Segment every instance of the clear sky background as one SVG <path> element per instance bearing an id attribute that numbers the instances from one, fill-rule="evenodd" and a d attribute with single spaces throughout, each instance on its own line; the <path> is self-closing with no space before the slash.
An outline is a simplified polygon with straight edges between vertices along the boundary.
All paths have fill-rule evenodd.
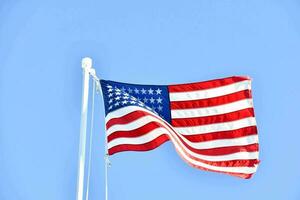
<path id="1" fill-rule="evenodd" d="M 199 199 L 290 200 L 300 200 L 300 146 L 299 117 L 300 85 L 299 81 L 300 65 L 300 1 L 286 0 L 219 1 L 213 0 L 176 1 L 166 0 L 139 1 L 135 0 L 96 1 L 54 0 L 44 1 L 0 0 L 0 200 L 74 200 L 76 195 L 77 161 L 79 137 L 82 74 L 80 61 L 83 56 L 92 56 L 97 73 L 103 78 L 126 82 L 152 84 L 167 84 L 200 81 L 235 75 L 250 75 L 253 79 L 253 93 L 260 140 L 260 155 L 261 163 L 257 172 L 251 180 L 245 180 L 216 173 L 202 171 L 191 167 L 181 160 L 170 142 L 152 151 L 143 153 L 131 152 L 117 154 L 111 157 L 112 166 L 109 171 L 109 196 L 111 200 Z M 90 192 L 91 200 L 104 199 L 104 166 L 103 162 L 104 144 L 104 112 L 101 98 L 97 96 L 96 101 L 94 141 L 92 148 L 92 158 Z"/>

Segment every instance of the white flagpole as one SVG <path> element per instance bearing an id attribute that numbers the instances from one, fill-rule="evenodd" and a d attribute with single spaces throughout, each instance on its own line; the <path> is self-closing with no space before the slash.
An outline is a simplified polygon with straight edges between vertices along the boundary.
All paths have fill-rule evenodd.
<path id="1" fill-rule="evenodd" d="M 105 164 L 105 200 L 108 200 L 108 169 L 111 165 L 109 158 L 107 143 L 107 137 L 105 133 L 105 148 L 104 146 L 105 152 L 104 160 Z M 102 88 L 101 90 L 100 80 L 96 73 L 94 69 L 92 69 L 90 70 L 90 74 L 93 78 L 95 82 L 96 80 L 96 89 L 102 96 L 103 98 Z"/>
<path id="2" fill-rule="evenodd" d="M 83 78 L 82 95 L 81 119 L 80 132 L 79 151 L 78 162 L 78 166 L 77 187 L 77 194 L 76 199 L 79 200 L 83 200 L 84 186 L 85 167 L 86 145 L 87 122 L 88 103 L 89 91 L 89 79 L 90 71 L 92 68 L 92 59 L 87 57 L 82 59 Z"/>

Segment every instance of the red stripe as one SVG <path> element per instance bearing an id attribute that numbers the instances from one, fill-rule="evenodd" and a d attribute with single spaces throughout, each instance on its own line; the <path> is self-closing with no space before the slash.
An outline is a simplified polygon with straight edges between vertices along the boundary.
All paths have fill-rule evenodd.
<path id="1" fill-rule="evenodd" d="M 184 146 L 195 153 L 205 155 L 215 156 L 222 155 L 230 154 L 240 152 L 253 152 L 258 151 L 258 145 L 257 143 L 253 144 L 238 146 L 234 146 L 222 147 L 207 149 L 198 149 L 194 148 L 189 145 L 179 137 L 179 139 Z"/>
<path id="2" fill-rule="evenodd" d="M 108 137 L 108 142 L 112 141 L 114 139 L 122 137 L 126 137 L 128 138 L 135 137 L 139 137 L 146 134 L 155 129 L 161 127 L 163 127 L 160 123 L 156 122 L 149 122 L 149 123 L 136 129 L 131 130 L 127 131 L 118 131 L 111 133 Z"/>
<path id="3" fill-rule="evenodd" d="M 183 142 L 187 148 L 196 153 L 199 154 L 213 156 L 224 155 L 236 153 L 241 152 L 254 152 L 258 151 L 258 144 L 253 144 L 241 146 L 235 146 L 223 147 L 208 149 L 196 149 L 189 146 L 184 142 Z"/>
<path id="4" fill-rule="evenodd" d="M 222 167 L 253 167 L 260 162 L 256 159 L 250 159 L 248 160 L 235 160 L 221 161 L 217 161 L 211 162 L 203 160 L 201 162 L 215 166 Z"/>
<path id="5" fill-rule="evenodd" d="M 183 92 L 199 90 L 209 89 L 223 86 L 232 84 L 238 82 L 246 80 L 250 80 L 250 78 L 249 77 L 239 76 L 235 76 L 233 77 L 218 79 L 216 79 L 202 82 L 192 83 L 183 84 L 169 85 L 168 88 L 169 92 L 173 93 L 174 92 Z"/>
<path id="6" fill-rule="evenodd" d="M 249 90 L 245 90 L 238 92 L 222 96 L 198 100 L 181 101 L 177 101 L 171 102 L 170 103 L 171 110 L 180 109 L 199 108 L 215 106 L 226 104 L 241 100 L 246 99 L 252 98 L 251 91 Z"/>
<path id="7" fill-rule="evenodd" d="M 148 113 L 143 111 L 137 110 L 138 111 L 134 111 L 123 116 L 122 117 L 110 119 L 106 124 L 106 129 L 108 129 L 112 126 L 118 124 L 127 124 L 135 120 L 144 116 L 150 115 Z"/>
<path id="8" fill-rule="evenodd" d="M 247 127 L 230 131 L 225 131 L 209 133 L 205 134 L 191 135 L 183 135 L 185 138 L 192 142 L 201 142 L 214 140 L 221 139 L 229 139 L 247 136 L 257 134 L 257 127 L 255 126 L 249 126 L 251 127 Z"/>
<path id="9" fill-rule="evenodd" d="M 210 116 L 200 117 L 188 118 L 184 118 L 172 119 L 171 122 L 172 126 L 175 127 L 184 127 L 195 126 L 211 124 L 216 123 L 223 123 L 238 120 L 243 119 L 249 117 L 254 117 L 254 112 L 253 108 L 248 108 L 241 110 L 224 114 Z"/>
<path id="10" fill-rule="evenodd" d="M 161 135 L 155 139 L 147 143 L 137 145 L 135 144 L 126 144 L 118 145 L 113 147 L 108 150 L 109 155 L 112 155 L 119 152 L 126 151 L 148 151 L 156 148 L 162 144 L 169 140 L 169 139 L 168 135 L 164 134 L 162 135 Z"/>

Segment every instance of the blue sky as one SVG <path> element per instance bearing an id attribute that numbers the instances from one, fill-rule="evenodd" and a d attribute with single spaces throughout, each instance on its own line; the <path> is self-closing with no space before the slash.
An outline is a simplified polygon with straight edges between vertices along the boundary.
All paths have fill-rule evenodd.
<path id="1" fill-rule="evenodd" d="M 170 142 L 152 151 L 144 153 L 131 152 L 116 154 L 111 158 L 112 166 L 109 171 L 109 194 L 111 200 L 196 199 L 266 199 L 279 200 L 284 199 L 295 200 L 300 198 L 299 114 L 300 86 L 299 82 L 300 64 L 300 2 L 295 0 L 237 1 L 230 0 L 226 1 L 189 1 L 133 1 L 73 1 L 69 0 L 61 1 L 18 1 L 1 0 L 0 5 L 0 195 L 0 200 L 60 200 L 75 199 L 81 99 L 81 57 L 91 56 L 98 74 L 105 79 L 144 84 L 166 84 L 199 81 L 235 75 L 250 75 L 253 79 L 253 91 L 260 141 L 260 167 L 252 179 L 244 180 L 220 174 L 198 170 L 190 167 L 180 159 Z M 101 97 L 96 97 L 94 142 L 92 148 L 92 157 L 90 192 L 91 199 L 104 199 L 104 170 L 103 166 L 104 138 L 104 112 Z"/>

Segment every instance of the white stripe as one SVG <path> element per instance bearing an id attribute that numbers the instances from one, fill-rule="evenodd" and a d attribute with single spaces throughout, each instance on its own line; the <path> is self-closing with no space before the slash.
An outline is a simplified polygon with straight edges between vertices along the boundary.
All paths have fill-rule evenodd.
<path id="1" fill-rule="evenodd" d="M 192 100 L 203 99 L 221 96 L 245 90 L 250 90 L 251 88 L 251 80 L 244 80 L 246 81 L 242 81 L 228 85 L 215 88 L 194 91 L 184 92 L 175 92 L 169 93 L 170 101 L 183 101 Z"/>
<path id="2" fill-rule="evenodd" d="M 148 133 L 138 137 L 127 137 L 117 138 L 113 140 L 111 140 L 108 144 L 108 148 L 111 148 L 118 145 L 125 144 L 139 145 L 147 143 L 154 140 L 158 137 L 164 134 L 170 135 L 169 134 L 168 132 L 165 128 L 161 127 L 159 128 L 157 128 L 149 132 Z"/>
<path id="3" fill-rule="evenodd" d="M 182 109 L 171 110 L 171 113 L 172 119 L 183 118 L 202 117 L 208 116 L 217 115 L 228 113 L 244 109 L 253 107 L 253 103 L 252 99 L 243 99 L 245 100 L 240 100 L 235 102 L 217 106 L 214 106 L 202 108 Z"/>
<path id="4" fill-rule="evenodd" d="M 210 124 L 206 125 L 197 126 L 181 127 L 173 128 L 175 129 L 177 133 L 179 133 L 183 135 L 193 135 L 210 133 L 224 131 L 230 131 L 238 129 L 256 125 L 256 121 L 254 117 L 248 117 L 250 118 L 246 118 L 229 122 L 219 123 Z"/>
<path id="5" fill-rule="evenodd" d="M 134 111 L 139 111 L 137 110 L 146 111 L 149 113 L 153 114 L 155 113 L 152 113 L 145 109 L 137 106 L 131 105 L 133 106 L 129 106 L 123 107 L 121 108 L 108 113 L 105 118 L 105 121 L 106 123 L 110 120 L 114 118 L 119 118 L 128 114 Z"/>
<path id="6" fill-rule="evenodd" d="M 258 159 L 259 155 L 258 152 L 240 152 L 224 155 L 213 156 L 203 155 L 197 154 L 191 151 L 189 151 L 190 154 L 197 158 L 208 161 L 220 161 L 237 160 L 243 160 L 254 159 Z"/>
<path id="7" fill-rule="evenodd" d="M 106 131 L 107 135 L 108 136 L 114 132 L 117 131 L 128 131 L 136 129 L 151 122 L 155 121 L 160 123 L 160 121 L 158 119 L 154 118 L 153 117 L 148 115 L 149 116 L 144 116 L 137 119 L 127 124 L 119 124 L 113 125 Z"/>
<path id="8" fill-rule="evenodd" d="M 189 145 L 196 149 L 207 149 L 223 147 L 238 146 L 248 145 L 258 143 L 258 136 L 256 135 L 249 135 L 251 136 L 239 137 L 241 138 L 226 139 L 222 139 L 207 141 L 203 142 L 193 143 L 189 141 Z M 186 143 L 188 141 L 187 139 Z"/>

